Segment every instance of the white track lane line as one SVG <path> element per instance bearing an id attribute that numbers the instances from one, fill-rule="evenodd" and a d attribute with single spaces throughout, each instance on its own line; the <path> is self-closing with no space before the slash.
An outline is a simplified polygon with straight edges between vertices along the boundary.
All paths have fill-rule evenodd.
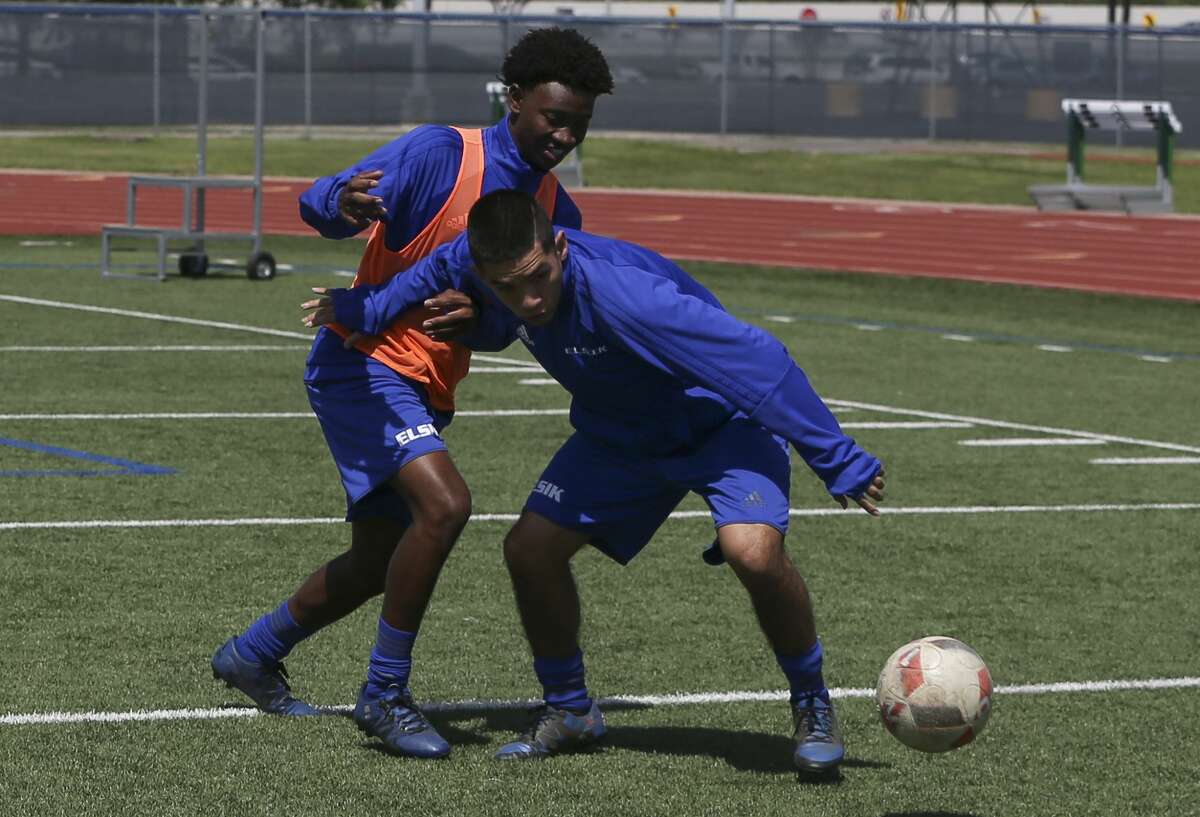
<path id="1" fill-rule="evenodd" d="M 246 707 L 222 707 L 215 708 L 164 709 L 123 711 L 50 712 L 0 715 L 0 726 L 41 726 L 89 723 L 119 723 L 193 720 L 198 721 L 257 717 L 262 714 L 259 710 Z M 1178 677 L 1126 680 L 1074 681 L 996 686 L 995 695 L 1023 695 L 1099 694 L 1121 692 L 1200 688 L 1200 677 Z M 659 707 L 754 702 L 770 702 L 787 700 L 789 692 L 780 691 L 744 691 L 611 696 L 599 699 L 601 706 Z M 457 701 L 434 701 L 421 704 L 424 711 L 464 713 L 529 709 L 540 702 L 531 700 L 502 700 L 468 699 Z M 875 697 L 875 689 L 864 688 L 834 688 L 830 690 L 832 697 L 842 699 Z M 353 710 L 350 705 L 319 706 L 324 713 L 340 714 Z"/>
<path id="2" fill-rule="evenodd" d="M 185 527 L 199 528 L 212 527 L 326 525 L 344 523 L 343 517 L 249 517 L 245 518 L 214 518 L 139 520 L 72 520 L 29 522 L 0 522 L 0 530 L 69 529 L 119 529 Z M 880 507 L 880 513 L 887 516 L 966 515 L 1030 513 L 1110 513 L 1200 510 L 1200 503 L 1192 502 L 1173 503 L 1038 505 Z M 794 517 L 834 517 L 862 520 L 874 518 L 856 508 L 845 509 L 835 508 L 791 508 L 788 515 Z M 477 513 L 470 517 L 471 522 L 509 522 L 518 520 L 518 513 Z M 670 514 L 669 519 L 700 519 L 712 516 L 708 510 L 677 511 Z"/>

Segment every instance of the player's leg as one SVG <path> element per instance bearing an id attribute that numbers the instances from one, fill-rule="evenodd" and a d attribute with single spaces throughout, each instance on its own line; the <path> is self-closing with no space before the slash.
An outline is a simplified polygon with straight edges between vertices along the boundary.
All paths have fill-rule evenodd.
<path id="1" fill-rule="evenodd" d="M 383 592 L 388 564 L 408 525 L 406 520 L 377 517 L 351 520 L 352 543 L 350 548 L 314 571 L 288 600 L 288 606 L 295 622 L 312 632 L 334 623 L 360 607 L 365 602 Z"/>
<path id="2" fill-rule="evenodd" d="M 798 768 L 807 772 L 828 772 L 840 765 L 844 752 L 840 731 L 822 672 L 823 651 L 816 632 L 812 602 L 806 584 L 783 546 L 788 523 L 788 496 L 790 488 L 790 459 L 786 442 L 747 420 L 737 418 L 708 442 L 686 465 L 693 472 L 686 477 L 695 490 L 703 495 L 713 512 L 720 551 L 747 591 L 760 626 L 773 649 L 779 665 L 788 681 L 795 729 L 793 759 Z"/>
<path id="3" fill-rule="evenodd" d="M 232 687 L 242 690 L 265 711 L 275 714 L 296 715 L 316 714 L 316 710 L 292 694 L 281 662 L 298 643 L 322 628 L 342 618 L 382 591 L 388 562 L 408 524 L 405 520 L 382 518 L 352 520 L 352 543 L 350 549 L 316 569 L 287 600 L 255 621 L 241 634 L 232 638 L 219 649 L 213 660 L 214 675 Z"/>
<path id="4" fill-rule="evenodd" d="M 537 758 L 581 748 L 599 739 L 607 732 L 603 717 L 586 684 L 583 654 L 579 644 L 580 600 L 569 561 L 588 542 L 621 564 L 628 562 L 650 538 L 684 494 L 680 488 L 666 487 L 577 434 L 563 446 L 549 465 L 527 503 L 521 517 L 505 539 L 504 552 L 522 622 L 533 654 L 535 672 L 542 686 L 545 703 L 522 736 L 498 750 L 498 759 Z"/>
<path id="5" fill-rule="evenodd" d="M 355 706 L 354 719 L 361 730 L 380 739 L 394 753 L 418 757 L 445 757 L 451 746 L 433 728 L 413 702 L 409 688 L 413 650 L 422 620 L 442 568 L 470 515 L 471 496 L 437 433 L 414 436 L 410 429 L 395 434 L 404 452 L 397 457 L 403 464 L 387 481 L 386 492 L 410 519 L 383 570 L 383 602 L 366 677 Z M 428 430 L 440 427 L 432 421 L 411 427 Z"/>

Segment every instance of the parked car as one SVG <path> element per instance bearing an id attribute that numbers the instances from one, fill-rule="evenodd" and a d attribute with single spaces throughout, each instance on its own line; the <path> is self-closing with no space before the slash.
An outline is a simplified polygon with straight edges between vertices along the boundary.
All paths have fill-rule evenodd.
<path id="1" fill-rule="evenodd" d="M 806 77 L 806 67 L 803 61 L 792 59 L 771 61 L 767 56 L 759 52 L 743 51 L 731 56 L 731 79 L 750 80 L 771 80 L 790 82 L 798 82 Z M 720 59 L 701 61 L 699 67 L 702 77 L 712 81 L 719 81 L 723 74 L 724 65 Z"/>
<path id="2" fill-rule="evenodd" d="M 949 78 L 948 66 L 944 62 L 933 63 L 926 57 L 918 55 L 906 55 L 878 52 L 857 52 L 848 56 L 843 65 L 843 77 L 865 83 L 927 84 L 931 82 L 946 82 Z"/>

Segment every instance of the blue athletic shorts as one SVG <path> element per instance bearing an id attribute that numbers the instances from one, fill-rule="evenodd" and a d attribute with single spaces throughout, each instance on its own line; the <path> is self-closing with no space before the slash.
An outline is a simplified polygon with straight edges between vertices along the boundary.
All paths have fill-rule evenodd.
<path id="1" fill-rule="evenodd" d="M 432 452 L 447 450 L 440 433 L 452 419 L 452 414 L 431 409 L 423 386 L 383 367 L 369 367 L 365 373 L 352 378 L 320 380 L 306 383 L 309 401 L 319 421 L 342 480 L 347 500 L 347 521 L 372 517 L 384 517 L 412 521 L 409 511 L 401 497 L 386 483 L 399 469 L 413 459 Z"/>
<path id="2" fill-rule="evenodd" d="M 593 546 L 623 565 L 637 555 L 689 491 L 694 491 L 707 501 L 716 527 L 739 523 L 766 524 L 787 533 L 790 480 L 790 457 L 787 442 L 739 414 L 695 449 L 674 456 L 651 458 L 630 456 L 603 445 L 576 431 L 550 461 L 524 507 L 568 529 L 590 533 Z"/>

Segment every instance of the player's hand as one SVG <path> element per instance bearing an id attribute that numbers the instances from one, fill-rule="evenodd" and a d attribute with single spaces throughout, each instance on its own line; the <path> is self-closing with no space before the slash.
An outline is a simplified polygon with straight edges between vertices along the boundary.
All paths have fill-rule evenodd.
<path id="1" fill-rule="evenodd" d="M 478 314 L 475 304 L 468 295 L 456 290 L 447 290 L 425 301 L 424 306 L 438 313 L 424 321 L 421 327 L 422 331 L 432 339 L 440 341 L 453 340 L 471 331 L 477 323 Z"/>
<path id="2" fill-rule="evenodd" d="M 303 325 L 310 328 L 321 326 L 336 322 L 333 299 L 329 289 L 324 287 L 312 287 L 312 292 L 320 297 L 303 302 L 299 307 L 304 310 L 313 310 L 302 318 Z"/>
<path id="3" fill-rule="evenodd" d="M 302 318 L 303 325 L 311 328 L 325 325 L 336 322 L 333 298 L 330 289 L 323 287 L 313 287 L 312 292 L 322 297 L 309 300 L 301 304 L 301 309 L 313 310 Z M 355 331 L 343 340 L 343 348 L 348 349 L 354 348 L 356 344 L 368 336 L 361 332 Z"/>
<path id="4" fill-rule="evenodd" d="M 835 498 L 844 509 L 848 508 L 848 500 L 852 499 L 865 511 L 874 516 L 881 516 L 880 512 L 875 503 L 884 502 L 885 470 L 881 467 L 866 490 L 856 497 L 839 496 Z"/>
<path id="5" fill-rule="evenodd" d="M 340 193 L 338 199 L 338 211 L 343 220 L 360 230 L 373 221 L 386 215 L 387 211 L 383 204 L 383 199 L 369 192 L 378 185 L 378 180 L 382 178 L 384 172 L 377 170 L 358 174 L 350 179 Z"/>

